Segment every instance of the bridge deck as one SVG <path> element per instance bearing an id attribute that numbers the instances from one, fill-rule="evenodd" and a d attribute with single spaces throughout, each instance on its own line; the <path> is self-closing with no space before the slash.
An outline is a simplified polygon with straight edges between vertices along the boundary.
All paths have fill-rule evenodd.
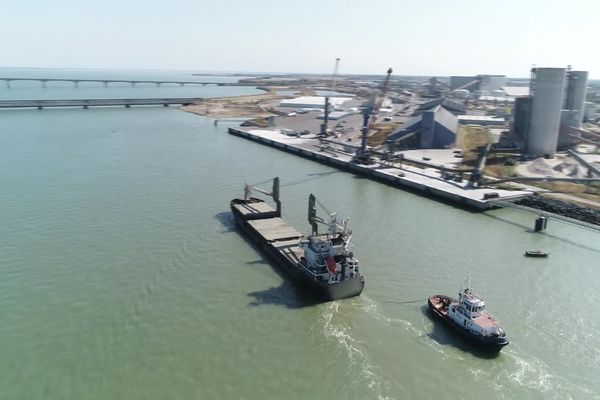
<path id="1" fill-rule="evenodd" d="M 0 100 L 0 108 L 33 108 L 56 107 L 77 107 L 100 106 L 120 106 L 143 105 L 173 105 L 182 104 L 182 105 L 194 103 L 203 100 L 200 98 L 138 98 L 136 99 L 76 99 L 54 100 Z"/>
<path id="2" fill-rule="evenodd" d="M 202 85 L 213 84 L 217 85 L 223 82 L 213 82 L 190 80 L 151 80 L 146 79 L 142 80 L 138 79 L 99 79 L 77 78 L 40 78 L 18 77 L 0 77 L 0 81 L 10 81 L 8 82 L 18 81 L 53 82 L 98 82 L 102 83 L 106 82 L 115 83 L 146 83 L 161 84 L 165 83 L 184 84 L 198 84 Z"/>

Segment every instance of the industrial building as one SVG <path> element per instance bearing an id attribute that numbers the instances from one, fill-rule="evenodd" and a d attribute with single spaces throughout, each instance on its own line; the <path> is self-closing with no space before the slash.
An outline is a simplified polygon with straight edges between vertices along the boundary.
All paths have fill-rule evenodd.
<path id="1" fill-rule="evenodd" d="M 575 119 L 567 126 L 581 127 L 584 118 L 587 87 L 588 75 L 588 71 L 568 71 L 567 78 L 567 86 L 565 96 L 565 105 L 563 109 L 576 112 L 578 116 L 571 116 Z"/>
<path id="2" fill-rule="evenodd" d="M 467 85 L 471 82 L 477 79 L 475 76 L 451 76 L 450 79 L 450 90 L 455 90 Z"/>
<path id="3" fill-rule="evenodd" d="M 496 90 L 500 90 L 507 85 L 508 81 L 507 77 L 503 75 L 478 75 L 478 79 L 480 80 L 479 88 L 478 89 L 484 92 L 491 93 Z"/>
<path id="4" fill-rule="evenodd" d="M 504 75 L 479 75 L 475 76 L 450 76 L 450 90 L 458 89 L 467 86 L 469 90 L 474 90 L 479 91 L 483 94 L 488 94 L 495 90 L 501 90 L 508 82 L 508 78 Z M 475 82 L 471 85 L 468 84 Z"/>
<path id="5" fill-rule="evenodd" d="M 493 126 L 501 126 L 506 124 L 506 120 L 503 118 L 494 117 L 490 116 L 478 115 L 459 115 L 457 118 L 459 123 L 465 125 L 470 125 Z"/>
<path id="6" fill-rule="evenodd" d="M 391 133 L 388 137 L 387 142 L 390 148 L 396 149 L 435 148 L 439 149 L 448 148 L 454 143 L 458 126 L 458 118 L 439 104 L 431 109 L 423 111 L 420 115 L 408 121 L 399 129 Z"/>
<path id="7" fill-rule="evenodd" d="M 554 157 L 557 147 L 563 103 L 566 74 L 566 68 L 534 68 L 532 71 L 532 84 L 530 92 L 532 95 L 532 99 L 530 107 L 530 112 L 525 144 L 527 154 L 531 156 L 537 156 Z"/>
<path id="8" fill-rule="evenodd" d="M 325 109 L 325 96 L 303 96 L 297 98 L 282 100 L 279 106 L 286 107 L 304 108 L 315 109 Z M 329 97 L 329 103 L 332 108 L 337 108 L 347 101 L 352 100 L 352 98 L 348 97 Z"/>
<path id="9" fill-rule="evenodd" d="M 529 157 L 553 157 L 559 145 L 566 146 L 573 142 L 573 132 L 580 129 L 585 115 L 585 106 L 588 71 L 575 71 L 565 68 L 533 68 L 529 91 L 529 96 L 517 97 L 513 114 L 512 133 L 522 141 L 525 152 Z"/>
<path id="10" fill-rule="evenodd" d="M 584 121 L 588 121 L 595 120 L 598 107 L 596 103 L 586 101 L 585 106 L 584 117 Z"/>
<path id="11" fill-rule="evenodd" d="M 503 86 L 501 90 L 504 92 L 506 97 L 511 97 L 516 98 L 518 97 L 529 96 L 529 86 Z"/>

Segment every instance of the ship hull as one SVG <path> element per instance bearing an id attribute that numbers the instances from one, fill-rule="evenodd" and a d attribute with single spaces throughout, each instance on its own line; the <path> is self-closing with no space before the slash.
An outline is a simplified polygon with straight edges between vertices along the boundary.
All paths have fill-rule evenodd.
<path id="1" fill-rule="evenodd" d="M 329 284 L 316 281 L 287 258 L 279 251 L 262 238 L 243 217 L 239 215 L 233 207 L 232 201 L 232 211 L 237 228 L 256 245 L 265 254 L 271 259 L 278 268 L 289 276 L 296 285 L 310 292 L 323 301 L 330 301 L 347 298 L 355 297 L 361 294 L 364 288 L 364 277 L 360 274 L 340 282 Z"/>
<path id="2" fill-rule="evenodd" d="M 471 343 L 487 351 L 498 352 L 505 346 L 509 344 L 509 341 L 507 337 L 495 336 L 483 336 L 467 329 L 456 323 L 453 319 L 448 316 L 446 307 L 436 307 L 436 304 L 440 304 L 438 300 L 446 300 L 448 305 L 449 303 L 457 301 L 450 297 L 442 295 L 436 295 L 430 297 L 428 300 L 428 307 L 430 312 L 433 316 L 447 325 L 457 334 Z"/>

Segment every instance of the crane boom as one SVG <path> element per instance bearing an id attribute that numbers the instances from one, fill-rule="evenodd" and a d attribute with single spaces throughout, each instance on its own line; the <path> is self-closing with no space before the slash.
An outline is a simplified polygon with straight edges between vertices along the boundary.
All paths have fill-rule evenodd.
<path id="1" fill-rule="evenodd" d="M 338 71 L 340 59 L 338 56 L 335 60 L 335 64 L 334 71 L 332 77 L 331 91 L 335 91 L 336 87 L 336 82 Z"/>
<path id="2" fill-rule="evenodd" d="M 382 90 L 381 91 L 380 96 L 378 96 L 375 107 L 373 111 L 375 115 L 378 114 L 386 94 L 389 88 L 389 84 L 392 72 L 393 72 L 392 68 L 391 67 L 386 71 L 387 75 L 382 86 Z"/>
<path id="3" fill-rule="evenodd" d="M 354 161 L 367 164 L 372 162 L 371 160 L 370 153 L 367 149 L 367 138 L 369 133 L 376 121 L 376 117 L 379 112 L 385 96 L 389 87 L 390 78 L 393 71 L 391 67 L 387 71 L 387 75 L 382 86 L 381 94 L 363 110 L 363 126 L 361 130 L 361 144 L 354 157 Z"/>

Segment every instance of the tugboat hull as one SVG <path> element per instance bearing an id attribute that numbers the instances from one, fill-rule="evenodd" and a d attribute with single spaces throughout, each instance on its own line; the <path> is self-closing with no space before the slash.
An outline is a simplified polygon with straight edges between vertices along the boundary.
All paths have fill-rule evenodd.
<path id="1" fill-rule="evenodd" d="M 433 295 L 428 300 L 428 306 L 430 311 L 433 316 L 447 324 L 450 328 L 462 337 L 467 340 L 486 350 L 498 352 L 505 346 L 509 344 L 509 339 L 505 336 L 485 336 L 464 328 L 464 327 L 456 323 L 448 314 L 448 308 L 451 302 L 456 302 L 456 300 L 448 296 L 442 295 Z"/>

